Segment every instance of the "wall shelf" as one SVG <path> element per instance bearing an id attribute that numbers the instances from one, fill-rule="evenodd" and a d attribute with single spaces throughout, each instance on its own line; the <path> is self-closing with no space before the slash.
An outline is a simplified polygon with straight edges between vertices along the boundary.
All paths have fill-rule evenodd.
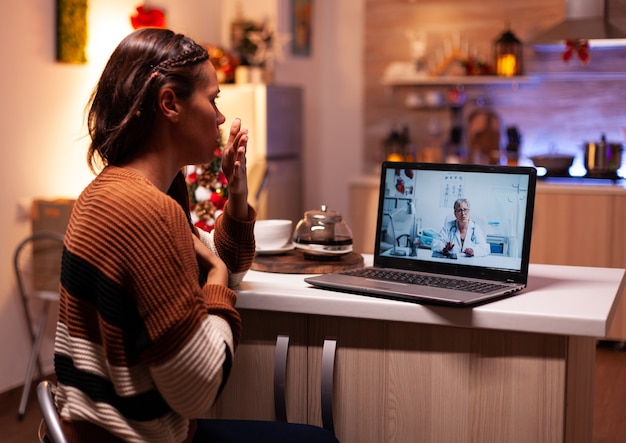
<path id="1" fill-rule="evenodd" d="M 537 81 L 534 77 L 528 76 L 501 77 L 493 75 L 486 75 L 482 76 L 449 76 L 431 77 L 427 76 L 399 77 L 394 78 L 384 77 L 382 83 L 387 86 L 443 86 L 466 85 L 511 85 L 533 83 Z"/>
<path id="2" fill-rule="evenodd" d="M 557 81 L 619 81 L 626 80 L 626 72 L 589 72 L 573 71 L 571 72 L 544 72 L 532 74 L 537 78 L 539 78 L 542 82 Z"/>
<path id="3" fill-rule="evenodd" d="M 530 75 L 507 77 L 492 75 L 481 75 L 431 76 L 425 73 L 415 72 L 411 64 L 397 62 L 391 64 L 384 72 L 381 83 L 386 86 L 451 86 L 462 85 L 466 86 L 477 85 L 495 86 L 499 85 L 514 86 L 521 84 L 535 84 L 540 82 L 563 81 L 605 81 L 626 80 L 626 72 L 594 72 L 575 70 L 567 72 L 535 72 Z"/>
<path id="4" fill-rule="evenodd" d="M 389 65 L 384 74 L 382 80 L 382 84 L 388 86 L 444 86 L 467 85 L 516 85 L 526 83 L 533 83 L 537 81 L 536 77 L 532 76 L 521 76 L 505 77 L 494 75 L 455 75 L 431 76 L 425 73 L 415 72 L 412 63 L 396 62 Z"/>

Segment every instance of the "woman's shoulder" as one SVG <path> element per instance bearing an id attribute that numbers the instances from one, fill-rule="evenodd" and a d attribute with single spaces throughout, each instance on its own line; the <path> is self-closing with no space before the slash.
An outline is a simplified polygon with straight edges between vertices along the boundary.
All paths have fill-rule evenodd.
<path id="1" fill-rule="evenodd" d="M 76 203 L 78 208 L 89 208 L 89 212 L 97 212 L 104 216 L 110 217 L 116 214 L 124 218 L 127 224 L 133 220 L 145 221 L 157 219 L 168 219 L 173 215 L 179 216 L 183 214 L 182 209 L 175 200 L 158 189 L 148 180 L 135 171 L 123 168 L 109 166 L 103 170 L 81 194 Z"/>
<path id="2" fill-rule="evenodd" d="M 84 191 L 92 195 L 96 195 L 102 198 L 117 199 L 124 201 L 128 201 L 137 200 L 138 204 L 147 199 L 168 201 L 173 200 L 158 189 L 146 178 L 139 173 L 131 169 L 112 166 L 108 166 L 102 171 L 98 175 Z"/>

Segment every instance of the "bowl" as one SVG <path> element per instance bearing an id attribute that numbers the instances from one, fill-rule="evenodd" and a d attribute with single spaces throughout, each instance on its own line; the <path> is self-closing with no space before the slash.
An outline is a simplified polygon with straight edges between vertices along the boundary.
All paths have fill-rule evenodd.
<path id="1" fill-rule="evenodd" d="M 293 221 L 285 219 L 268 219 L 266 220 L 258 220 L 255 222 L 254 231 L 256 245 L 256 249 L 261 251 L 281 249 L 291 242 Z"/>
<path id="2" fill-rule="evenodd" d="M 530 159 L 535 166 L 545 168 L 548 174 L 562 174 L 569 175 L 569 168 L 571 167 L 575 157 L 574 155 L 562 154 L 546 154 L 544 155 L 538 155 L 530 157 Z"/>

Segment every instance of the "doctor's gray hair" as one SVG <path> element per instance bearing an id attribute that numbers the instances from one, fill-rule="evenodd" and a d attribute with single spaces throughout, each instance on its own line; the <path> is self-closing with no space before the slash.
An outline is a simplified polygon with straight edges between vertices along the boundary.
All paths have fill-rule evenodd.
<path id="1" fill-rule="evenodd" d="M 455 211 L 459 208 L 462 203 L 464 203 L 467 205 L 468 209 L 470 208 L 470 204 L 468 200 L 465 198 L 459 198 L 454 202 L 454 206 L 453 207 Z"/>

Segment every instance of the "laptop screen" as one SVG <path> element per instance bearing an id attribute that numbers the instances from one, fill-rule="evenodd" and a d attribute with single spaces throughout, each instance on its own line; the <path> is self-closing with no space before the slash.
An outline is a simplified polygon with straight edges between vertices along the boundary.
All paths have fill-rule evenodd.
<path id="1" fill-rule="evenodd" d="M 375 251 L 375 265 L 379 266 L 518 282 L 525 281 L 528 268 L 536 176 L 535 168 L 523 167 L 395 162 L 385 162 L 382 167 Z"/>

